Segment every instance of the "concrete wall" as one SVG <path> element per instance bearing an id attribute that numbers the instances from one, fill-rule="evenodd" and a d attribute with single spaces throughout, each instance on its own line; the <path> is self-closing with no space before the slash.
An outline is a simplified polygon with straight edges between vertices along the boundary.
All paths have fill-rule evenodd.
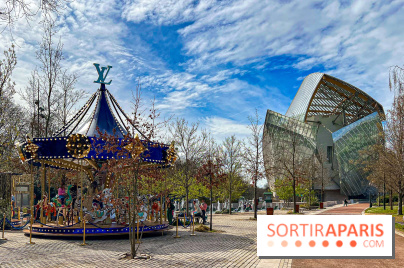
<path id="1" fill-rule="evenodd" d="M 338 190 L 328 190 L 324 191 L 324 201 L 343 201 L 344 199 L 348 199 L 348 197 L 340 193 L 340 192 L 339 188 Z"/>
<path id="2" fill-rule="evenodd" d="M 337 117 L 337 115 L 333 115 L 329 116 L 316 116 L 308 118 L 309 123 L 317 126 L 317 144 L 319 152 L 325 160 L 324 165 L 324 190 L 340 190 L 339 181 L 340 181 L 337 160 L 335 154 L 333 153 L 332 161 L 330 164 L 327 160 L 327 147 L 330 146 L 334 147 L 332 136 L 332 132 L 335 132 L 343 127 L 342 116 Z M 315 181 L 314 188 L 321 190 L 321 180 L 319 179 Z M 335 121 L 333 124 L 333 119 Z"/>

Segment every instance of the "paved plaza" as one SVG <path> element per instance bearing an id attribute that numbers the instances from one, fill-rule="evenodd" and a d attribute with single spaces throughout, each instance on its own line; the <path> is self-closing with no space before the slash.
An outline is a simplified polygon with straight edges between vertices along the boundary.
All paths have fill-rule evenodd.
<path id="1" fill-rule="evenodd" d="M 249 218 L 253 216 L 252 212 L 232 215 L 214 215 L 214 229 L 218 231 L 214 233 L 199 233 L 195 236 L 190 236 L 190 229 L 179 228 L 180 239 L 173 239 L 175 228 L 163 236 L 156 236 L 144 238 L 140 248 L 141 253 L 146 253 L 152 256 L 150 260 L 133 260 L 121 259 L 125 252 L 129 252 L 129 241 L 125 239 L 106 239 L 88 240 L 89 245 L 85 247 L 80 246 L 81 240 L 42 239 L 34 238 L 35 245 L 27 245 L 29 238 L 16 231 L 6 232 L 7 242 L 0 241 L 0 267 L 114 267 L 248 267 L 368 267 L 401 267 L 404 262 L 404 237 L 396 234 L 396 260 L 390 260 L 266 260 L 260 260 L 256 255 L 256 222 Z M 310 214 L 359 214 L 366 208 L 367 204 L 349 205 L 347 208 L 339 206 L 323 211 L 311 211 Z M 280 214 L 286 211 L 275 211 Z"/>
<path id="2" fill-rule="evenodd" d="M 124 253 L 129 251 L 130 245 L 128 239 L 88 240 L 89 246 L 85 247 L 80 247 L 81 240 L 33 239 L 36 245 L 25 245 L 29 239 L 20 232 L 6 232 L 7 242 L 0 244 L 0 267 L 121 267 L 255 267 L 260 261 L 256 255 L 256 222 L 249 219 L 254 214 L 248 213 L 233 215 L 214 215 L 214 229 L 220 231 L 215 233 L 202 233 L 196 232 L 197 236 L 190 236 L 189 229 L 179 228 L 180 239 L 173 239 L 175 229 L 169 231 L 167 235 L 144 238 L 140 248 L 142 253 L 147 253 L 153 257 L 149 260 L 120 260 Z M 277 267 L 281 260 L 277 260 Z"/>

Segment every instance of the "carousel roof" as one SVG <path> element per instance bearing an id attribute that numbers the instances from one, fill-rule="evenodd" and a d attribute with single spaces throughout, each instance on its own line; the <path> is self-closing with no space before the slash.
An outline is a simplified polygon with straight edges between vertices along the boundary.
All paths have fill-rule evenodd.
<path id="1" fill-rule="evenodd" d="M 101 87 L 94 93 L 83 107 L 79 111 L 68 123 L 53 134 L 52 136 L 57 137 L 69 136 L 74 133 L 77 134 L 82 134 L 91 137 L 99 136 L 98 128 L 100 132 L 116 136 L 122 139 L 128 132 L 128 127 L 129 119 L 110 92 L 106 88 L 104 84 L 101 84 Z"/>
<path id="2" fill-rule="evenodd" d="M 57 131 L 50 137 L 38 137 L 31 139 L 28 138 L 26 142 L 16 144 L 20 157 L 22 161 L 33 161 L 35 166 L 44 164 L 48 166 L 70 169 L 80 169 L 81 165 L 77 164 L 75 159 L 81 158 L 86 159 L 89 164 L 88 168 L 98 168 L 96 162 L 114 158 L 123 158 L 123 156 L 119 156 L 117 152 L 112 152 L 105 150 L 99 150 L 99 148 L 104 148 L 105 141 L 100 138 L 100 132 L 115 136 L 119 141 L 119 146 L 118 150 L 131 150 L 132 146 L 141 146 L 146 153 L 142 154 L 142 160 L 146 162 L 151 162 L 165 164 L 169 164 L 172 160 L 171 156 L 175 154 L 174 149 L 174 145 L 169 146 L 158 142 L 152 142 L 139 131 L 124 112 L 114 97 L 105 86 L 111 84 L 104 82 L 106 75 L 102 76 L 106 67 L 102 67 L 100 72 L 99 64 L 95 64 L 99 75 L 98 81 L 93 81 L 101 84 L 100 88 L 94 93 L 86 103 L 68 123 Z M 136 135 L 135 139 L 138 145 L 128 144 L 130 141 L 127 136 L 130 131 L 129 125 L 137 131 L 144 140 L 140 140 Z"/>

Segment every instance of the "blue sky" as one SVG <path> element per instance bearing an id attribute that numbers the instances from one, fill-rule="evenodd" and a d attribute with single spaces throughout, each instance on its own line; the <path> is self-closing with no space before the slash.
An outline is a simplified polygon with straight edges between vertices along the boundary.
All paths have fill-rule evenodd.
<path id="1" fill-rule="evenodd" d="M 122 1 L 76 0 L 68 3 L 58 19 L 59 34 L 64 45 L 64 67 L 81 74 L 77 86 L 91 93 L 98 87 L 92 83 L 97 77 L 93 62 L 113 66 L 107 78 L 113 80 L 109 88 L 129 114 L 131 91 L 140 79 L 146 102 L 155 96 L 158 106 L 164 118 L 173 115 L 186 118 L 189 122 L 199 122 L 202 127 L 208 129 L 220 139 L 234 134 L 241 138 L 247 135 L 248 115 L 252 115 L 256 108 L 263 120 L 267 109 L 285 113 L 305 76 L 313 72 L 324 72 L 355 85 L 368 93 L 388 109 L 393 98 L 388 88 L 388 78 L 389 66 L 404 65 L 404 15 L 404 1 L 285 1 L 245 0 L 220 1 L 208 0 L 192 1 L 166 0 L 134 0 Z M 6 31 L 2 33 L 3 41 L 0 46 L 3 50 L 10 44 L 13 38 L 17 45 L 18 66 L 13 77 L 19 88 L 25 87 L 30 73 L 38 63 L 34 56 L 42 35 L 38 16 L 30 22 L 21 20 L 14 25 L 12 38 Z"/>

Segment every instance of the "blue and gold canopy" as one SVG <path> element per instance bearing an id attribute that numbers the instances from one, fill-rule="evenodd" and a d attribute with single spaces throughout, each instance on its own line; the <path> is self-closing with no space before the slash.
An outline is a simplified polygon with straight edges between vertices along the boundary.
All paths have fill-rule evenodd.
<path id="1" fill-rule="evenodd" d="M 153 142 L 149 140 L 133 125 L 116 100 L 104 85 L 109 83 L 102 82 L 105 78 L 101 82 L 93 81 L 101 84 L 100 88 L 92 95 L 86 103 L 69 122 L 49 137 L 38 137 L 30 139 L 16 145 L 22 161 L 27 162 L 33 161 L 34 165 L 43 165 L 69 169 L 78 169 L 84 167 L 77 163 L 76 159 L 85 159 L 87 164 L 86 169 L 96 169 L 102 166 L 96 163 L 111 159 L 117 159 L 127 157 L 135 157 L 129 153 L 123 154 L 118 151 L 123 150 L 130 151 L 131 128 L 137 130 L 136 139 L 142 148 L 143 153 L 141 155 L 143 161 L 165 165 L 169 164 L 175 160 L 174 144 L 170 145 Z M 114 136 L 120 146 L 114 153 L 99 149 L 104 147 L 106 142 L 100 137 L 100 133 L 105 133 L 109 135 Z M 103 73 L 98 72 L 101 78 Z M 143 140 L 137 137 L 138 133 Z"/>

